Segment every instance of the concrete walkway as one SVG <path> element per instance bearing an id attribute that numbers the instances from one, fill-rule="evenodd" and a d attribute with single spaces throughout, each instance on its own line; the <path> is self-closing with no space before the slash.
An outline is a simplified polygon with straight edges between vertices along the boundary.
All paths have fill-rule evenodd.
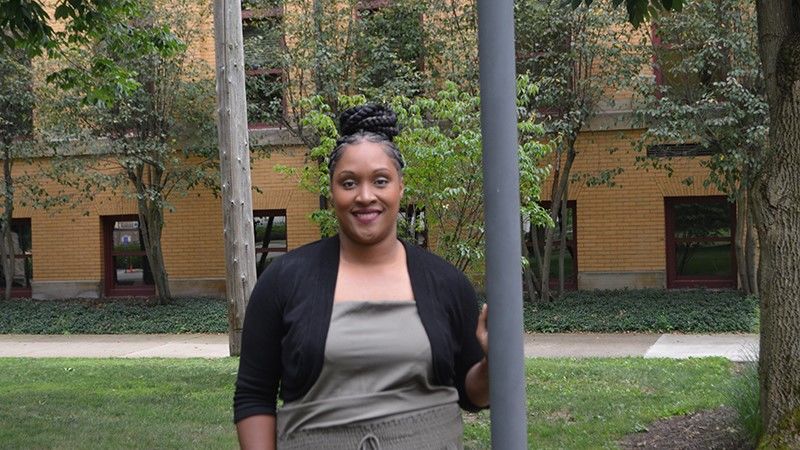
<path id="1" fill-rule="evenodd" d="M 649 358 L 679 358 L 719 356 L 735 361 L 754 360 L 758 352 L 758 335 L 750 334 L 685 335 L 681 334 L 608 334 L 586 333 L 560 334 L 527 334 L 525 338 L 525 354 L 529 357 L 616 357 L 635 356 Z M 228 356 L 228 336 L 223 334 L 181 334 L 177 335 L 0 335 L 0 357 L 122 357 L 129 358 L 146 357 L 187 358 L 192 357 L 215 358 Z"/>

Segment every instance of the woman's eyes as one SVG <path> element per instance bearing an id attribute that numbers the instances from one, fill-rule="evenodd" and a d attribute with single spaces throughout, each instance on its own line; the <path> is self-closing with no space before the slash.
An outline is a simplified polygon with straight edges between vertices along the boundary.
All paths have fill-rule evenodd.
<path id="1" fill-rule="evenodd" d="M 381 177 L 374 180 L 373 182 L 376 186 L 380 187 L 384 187 L 390 183 L 390 180 L 383 177 Z M 345 180 L 341 182 L 341 186 L 345 189 L 350 189 L 354 188 L 358 183 L 354 180 Z"/>

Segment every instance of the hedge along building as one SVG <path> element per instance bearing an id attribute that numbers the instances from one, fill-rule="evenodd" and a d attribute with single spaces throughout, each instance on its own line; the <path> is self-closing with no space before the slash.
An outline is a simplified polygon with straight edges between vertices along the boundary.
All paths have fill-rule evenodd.
<path id="1" fill-rule="evenodd" d="M 736 286 L 733 250 L 734 225 L 732 208 L 718 192 L 704 188 L 698 183 L 688 187 L 679 180 L 686 176 L 704 177 L 706 170 L 695 160 L 678 161 L 676 168 L 681 177 L 634 169 L 637 154 L 626 149 L 643 132 L 632 125 L 629 102 L 619 101 L 602 108 L 589 122 L 575 143 L 582 156 L 575 161 L 575 170 L 588 172 L 600 167 L 622 167 L 614 187 L 589 187 L 576 183 L 569 188 L 569 215 L 563 234 L 568 253 L 567 265 L 568 285 L 582 289 L 631 287 Z M 293 37 L 284 32 L 286 11 L 278 2 L 246 4 L 243 14 L 247 65 L 250 132 L 253 155 L 252 169 L 254 222 L 256 227 L 257 263 L 319 238 L 319 230 L 308 216 L 321 205 L 319 197 L 300 188 L 294 181 L 276 172 L 275 165 L 303 168 L 307 147 L 281 124 L 294 117 L 289 105 L 302 93 L 297 84 L 316 84 L 324 94 L 326 81 L 317 79 L 303 68 L 267 64 L 270 49 L 293 44 Z M 152 294 L 153 290 L 138 231 L 136 201 L 107 194 L 80 208 L 46 211 L 20 206 L 15 213 L 20 249 L 18 258 L 30 261 L 18 282 L 17 295 L 54 298 Z M 174 211 L 166 213 L 162 244 L 172 295 L 224 294 L 224 256 L 219 199 L 209 190 L 197 189 L 173 201 Z M 357 17 L 380 16 L 390 2 L 369 2 L 355 7 Z M 210 64 L 214 64 L 213 43 L 209 39 L 195 50 Z M 438 65 L 449 63 L 421 59 L 413 50 L 403 58 L 417 65 Z M 653 151 L 677 151 L 675 147 L 662 147 Z M 209 19 L 206 35 L 213 36 Z M 17 165 L 16 171 L 26 171 L 26 165 Z M 626 93 L 612 94 L 624 101 Z M 386 74 L 372 73 L 376 80 Z M 263 248 L 267 236 L 270 243 Z"/>

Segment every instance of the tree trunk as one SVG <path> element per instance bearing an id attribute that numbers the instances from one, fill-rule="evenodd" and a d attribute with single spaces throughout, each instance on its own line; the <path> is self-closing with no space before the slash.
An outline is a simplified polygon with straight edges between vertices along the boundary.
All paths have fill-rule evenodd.
<path id="1" fill-rule="evenodd" d="M 572 165 L 576 157 L 576 153 L 574 149 L 575 137 L 570 137 L 565 144 L 567 151 L 567 156 L 564 165 L 554 178 L 551 200 L 551 207 L 550 216 L 554 223 L 557 223 L 557 218 L 561 208 L 561 202 L 567 191 L 567 186 Z M 544 253 L 540 262 L 541 298 L 542 303 L 550 301 L 549 281 L 550 279 L 550 259 L 552 255 L 552 249 L 554 237 L 556 232 L 555 228 L 548 228 L 545 234 L 545 238 Z"/>
<path id="2" fill-rule="evenodd" d="M 769 143 L 762 161 L 764 166 L 756 181 L 754 202 L 760 246 L 759 282 L 761 314 L 760 354 L 759 358 L 760 402 L 764 431 L 761 444 L 767 448 L 800 448 L 800 235 L 800 129 L 800 7 L 796 0 L 757 0 L 759 51 L 763 66 L 770 113 Z"/>
<path id="3" fill-rule="evenodd" d="M 750 284 L 749 271 L 747 264 L 747 240 L 748 222 L 749 212 L 748 214 L 747 189 L 743 184 L 738 190 L 736 197 L 736 221 L 735 250 L 737 270 L 738 274 L 739 290 L 746 295 L 750 295 L 752 291 Z"/>
<path id="4" fill-rule="evenodd" d="M 758 252 L 759 247 L 758 236 L 755 227 L 755 215 L 753 203 L 753 192 L 751 188 L 747 194 L 748 210 L 746 237 L 746 258 L 747 274 L 752 295 L 759 296 L 757 272 L 758 274 Z"/>
<path id="5" fill-rule="evenodd" d="M 2 219 L 2 256 L 1 254 L 4 279 L 4 299 L 10 300 L 13 281 L 13 276 L 15 252 L 13 244 L 12 227 L 14 201 L 13 180 L 11 171 L 13 163 L 12 157 L 9 145 L 3 145 L 3 180 L 4 207 Z"/>
<path id="6" fill-rule="evenodd" d="M 529 296 L 532 303 L 543 302 L 542 284 L 543 280 L 536 277 L 536 273 L 533 269 L 532 264 L 529 264 L 527 269 L 535 283 L 536 293 Z M 531 247 L 533 250 L 534 256 L 534 260 L 541 266 L 543 259 L 539 245 L 538 233 L 532 223 L 531 228 Z M 527 257 L 529 253 L 526 247 L 523 254 Z"/>
<path id="7" fill-rule="evenodd" d="M 569 183 L 567 183 L 564 192 L 562 196 L 560 216 L 559 243 L 559 281 L 558 298 L 563 299 L 565 288 L 565 271 L 564 262 L 566 251 L 566 226 L 568 214 L 568 207 L 567 207 L 569 187 Z"/>
<path id="8" fill-rule="evenodd" d="M 4 299 L 8 301 L 11 297 L 11 291 L 13 283 L 13 247 L 9 247 L 10 242 L 13 246 L 11 231 L 10 221 L 5 217 L 4 216 L 0 225 L 0 235 L 2 238 L 2 244 L 0 244 L 0 264 L 2 268 L 4 276 L 3 278 L 4 288 Z M 9 253 L 8 249 L 12 250 Z"/>
<path id="9" fill-rule="evenodd" d="M 538 294 L 540 290 L 535 279 L 534 271 L 532 271 L 526 239 L 525 232 L 523 229 L 521 243 L 522 241 L 521 254 L 524 260 L 528 262 L 523 267 L 523 278 L 527 293 L 527 301 L 533 304 L 538 297 Z M 533 225 L 531 225 L 533 234 L 535 234 L 535 230 L 533 229 Z"/>
<path id="10" fill-rule="evenodd" d="M 223 237 L 225 241 L 226 281 L 226 292 L 228 300 L 229 348 L 231 356 L 239 356 L 241 348 L 241 335 L 248 299 L 256 281 L 252 200 L 250 173 L 250 155 L 248 138 L 242 29 L 241 24 L 241 2 L 232 0 L 214 0 L 214 16 L 216 69 L 217 115 L 223 223 Z"/>
<path id="11" fill-rule="evenodd" d="M 163 209 L 154 201 L 140 198 L 138 202 L 140 228 L 147 258 L 153 278 L 154 283 L 159 304 L 166 304 L 171 298 L 168 281 L 168 277 L 164 263 L 161 242 L 161 236 L 163 228 Z"/>

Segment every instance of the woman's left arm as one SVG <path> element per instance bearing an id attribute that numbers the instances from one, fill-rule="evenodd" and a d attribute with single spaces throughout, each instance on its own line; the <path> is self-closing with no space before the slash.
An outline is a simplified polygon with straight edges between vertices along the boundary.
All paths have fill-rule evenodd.
<path id="1" fill-rule="evenodd" d="M 481 408 L 489 406 L 489 370 L 487 357 L 486 356 L 471 367 L 467 373 L 465 381 L 465 389 L 471 403 Z M 476 331 L 476 336 L 485 355 L 488 355 L 488 330 L 487 326 L 488 310 L 488 305 L 485 304 L 479 316 Z"/>

